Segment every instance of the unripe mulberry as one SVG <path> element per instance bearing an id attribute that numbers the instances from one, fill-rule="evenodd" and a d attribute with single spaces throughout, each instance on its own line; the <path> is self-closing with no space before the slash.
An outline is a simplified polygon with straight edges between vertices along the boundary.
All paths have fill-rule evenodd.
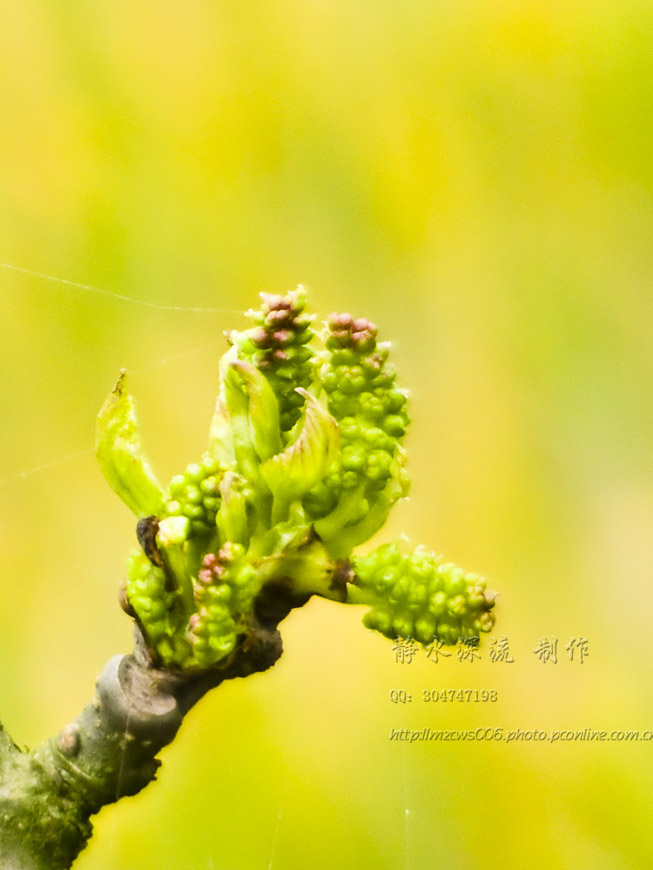
<path id="1" fill-rule="evenodd" d="M 354 603 L 366 603 L 373 606 L 363 619 L 365 625 L 390 637 L 411 637 L 426 645 L 436 639 L 451 645 L 492 629 L 494 617 L 491 611 L 494 605 L 494 595 L 485 592 L 486 582 L 476 574 L 466 573 L 456 565 L 442 562 L 439 556 L 419 549 L 409 554 L 402 554 L 394 543 L 377 548 L 367 556 L 352 558 L 351 563 L 355 578 L 350 589 L 350 600 Z"/>

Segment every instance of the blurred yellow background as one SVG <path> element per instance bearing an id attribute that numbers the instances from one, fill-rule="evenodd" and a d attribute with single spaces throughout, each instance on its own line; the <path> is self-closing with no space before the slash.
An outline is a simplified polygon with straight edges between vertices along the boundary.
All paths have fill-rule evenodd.
<path id="1" fill-rule="evenodd" d="M 226 329 L 241 328 L 258 291 L 282 292 L 304 283 L 320 320 L 336 309 L 371 318 L 394 344 L 401 385 L 410 388 L 413 423 L 407 440 L 413 489 L 376 540 L 405 535 L 486 576 L 499 595 L 494 637 L 507 636 L 515 663 L 491 663 L 485 638 L 480 660 L 395 663 L 392 643 L 360 626 L 363 610 L 315 600 L 282 625 L 286 652 L 273 671 L 222 687 L 197 706 L 164 756 L 158 784 L 101 812 L 78 870 L 284 870 L 346 868 L 645 868 L 653 863 L 651 743 L 403 743 L 389 740 L 390 728 L 652 729 L 653 725 L 653 419 L 652 362 L 653 7 L 650 2 L 485 0 L 354 3 L 313 0 L 191 2 L 0 0 L 0 263 L 110 291 L 105 294 L 2 267 L 0 275 L 0 718 L 19 743 L 34 745 L 78 714 L 107 658 L 130 648 L 130 626 L 115 595 L 134 536 L 133 519 L 105 484 L 92 453 L 94 417 L 123 365 L 138 404 L 146 448 L 164 481 L 203 451 Z M 424 703 L 422 689 L 497 689 L 497 703 Z M 564 645 L 574 635 L 588 638 L 590 654 L 583 664 L 570 661 Z M 532 653 L 541 637 L 559 638 L 557 666 Z M 412 704 L 391 704 L 390 689 L 412 692 Z"/>

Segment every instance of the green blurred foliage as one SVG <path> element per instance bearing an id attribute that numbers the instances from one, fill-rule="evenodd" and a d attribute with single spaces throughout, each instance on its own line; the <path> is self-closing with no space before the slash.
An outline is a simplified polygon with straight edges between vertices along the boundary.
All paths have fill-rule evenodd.
<path id="1" fill-rule="evenodd" d="M 360 627 L 361 610 L 316 600 L 283 624 L 287 652 L 272 672 L 221 688 L 198 705 L 165 757 L 159 783 L 98 815 L 97 836 L 77 864 L 80 870 L 224 867 L 239 870 L 351 867 L 625 868 L 650 866 L 653 854 L 649 809 L 653 769 L 647 744 L 396 744 L 387 739 L 391 727 L 651 728 L 653 526 L 652 259 L 653 7 L 648 2 L 487 0 L 366 4 L 255 0 L 96 2 L 0 1 L 0 262 L 120 294 L 132 301 L 0 267 L 0 716 L 18 741 L 33 744 L 66 724 L 90 697 L 94 677 L 110 655 L 130 647 L 130 628 L 115 595 L 134 537 L 133 520 L 103 481 L 92 454 L 94 416 L 122 366 L 128 367 L 148 450 L 162 480 L 186 466 L 204 447 L 226 329 L 241 328 L 258 291 L 283 292 L 303 282 L 321 319 L 334 309 L 370 317 L 392 341 L 402 384 L 411 388 L 413 424 L 408 437 L 412 499 L 398 507 L 378 541 L 401 533 L 488 577 L 499 597 L 495 635 L 507 635 L 516 663 L 472 662 L 394 664 L 391 643 Z M 497 688 L 497 704 L 425 705 L 422 688 Z M 542 665 L 532 653 L 540 636 L 559 637 L 559 665 Z M 563 646 L 572 634 L 588 637 L 591 655 L 582 666 L 567 661 Z M 390 688 L 407 688 L 416 700 L 400 710 L 387 699 Z"/>

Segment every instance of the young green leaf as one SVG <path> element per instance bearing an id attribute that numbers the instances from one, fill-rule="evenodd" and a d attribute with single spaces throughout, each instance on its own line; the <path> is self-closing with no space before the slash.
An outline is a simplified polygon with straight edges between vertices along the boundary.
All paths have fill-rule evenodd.
<path id="1" fill-rule="evenodd" d="M 133 512 L 140 518 L 152 515 L 159 516 L 163 513 L 163 490 L 159 484 L 142 449 L 138 430 L 133 398 L 125 391 L 125 371 L 123 370 L 114 388 L 107 398 L 97 418 L 96 425 L 96 456 L 106 479 L 116 493 Z"/>
<path id="2" fill-rule="evenodd" d="M 282 446 L 280 434 L 279 413 L 278 402 L 273 390 L 265 376 L 253 364 L 240 360 L 235 360 L 231 365 L 241 379 L 249 398 L 248 409 L 251 435 L 254 447 L 260 459 L 264 461 L 280 452 Z"/>
<path id="3" fill-rule="evenodd" d="M 274 521 L 278 521 L 292 502 L 302 497 L 314 486 L 321 481 L 337 455 L 339 444 L 338 424 L 313 396 L 303 389 L 297 388 L 306 401 L 304 422 L 296 441 L 287 447 L 285 451 L 274 456 L 262 464 L 260 468 L 261 474 L 273 495 L 275 502 Z"/>
<path id="4" fill-rule="evenodd" d="M 223 388 L 222 387 L 216 400 L 216 404 L 209 431 L 208 454 L 215 459 L 222 465 L 226 467 L 233 465 L 235 461 L 232 431 Z"/>

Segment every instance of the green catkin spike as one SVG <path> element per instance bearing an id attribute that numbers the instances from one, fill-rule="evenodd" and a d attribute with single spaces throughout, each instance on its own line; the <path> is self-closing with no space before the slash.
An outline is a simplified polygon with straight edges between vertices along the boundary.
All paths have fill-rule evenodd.
<path id="1" fill-rule="evenodd" d="M 190 535 L 203 534 L 215 530 L 216 516 L 220 506 L 220 484 L 224 471 L 217 459 L 206 454 L 200 462 L 189 464 L 183 474 L 177 475 L 171 480 L 165 495 L 165 509 L 168 516 L 185 516 L 190 522 Z"/>
<path id="2" fill-rule="evenodd" d="M 244 633 L 246 626 L 242 617 L 250 611 L 255 597 L 260 588 L 257 572 L 244 558 L 244 547 L 228 541 L 217 554 L 209 553 L 204 557 L 194 591 L 197 610 L 189 620 L 188 637 L 192 647 L 194 660 L 199 667 L 209 667 L 227 656 L 235 647 L 238 635 Z"/>
<path id="3" fill-rule="evenodd" d="M 365 557 L 355 557 L 350 561 L 355 578 L 349 588 L 349 598 L 352 603 L 365 603 L 372 606 L 362 619 L 365 625 L 389 637 L 412 637 L 425 645 L 437 639 L 447 644 L 455 644 L 460 639 L 466 640 L 491 630 L 494 623 L 494 595 L 485 592 L 486 582 L 476 574 L 466 573 L 453 563 L 445 563 L 435 554 L 418 549 L 409 554 L 402 554 L 396 544 L 381 546 Z"/>
<path id="4" fill-rule="evenodd" d="M 173 651 L 170 642 L 174 633 L 171 621 L 174 605 L 175 595 L 166 589 L 166 575 L 163 569 L 152 564 L 142 551 L 133 550 L 128 559 L 127 569 L 126 597 L 137 616 L 143 630 L 145 638 L 150 648 L 157 652 L 165 665 L 172 663 L 167 650 Z"/>
<path id="5" fill-rule="evenodd" d="M 308 389 L 313 381 L 314 374 L 313 355 L 308 345 L 315 334 L 311 327 L 312 316 L 305 313 L 305 294 L 302 287 L 283 296 L 260 293 L 262 304 L 260 310 L 248 312 L 257 326 L 241 333 L 232 333 L 231 340 L 237 345 L 240 357 L 253 363 L 266 377 L 278 399 L 280 427 L 282 432 L 289 432 L 299 418 L 304 400 L 296 388 Z"/>
<path id="6" fill-rule="evenodd" d="M 325 345 L 330 355 L 321 373 L 322 382 L 328 395 L 328 410 L 339 423 L 342 441 L 340 485 L 345 489 L 352 489 L 364 480 L 368 490 L 382 489 L 392 474 L 392 464 L 396 456 L 396 448 L 405 433 L 409 420 L 406 408 L 406 395 L 393 385 L 397 374 L 388 362 L 389 344 L 377 344 L 377 327 L 365 318 L 353 319 L 349 314 L 331 315 L 328 322 L 329 334 Z"/>
<path id="7" fill-rule="evenodd" d="M 327 359 L 319 374 L 328 398 L 327 408 L 338 423 L 341 441 L 340 455 L 321 484 L 314 488 L 304 501 L 305 508 L 314 520 L 317 532 L 325 541 L 332 540 L 343 550 L 338 555 L 367 539 L 383 525 L 392 505 L 408 491 L 404 452 L 401 443 L 409 422 L 406 406 L 407 395 L 395 386 L 396 372 L 388 361 L 389 345 L 377 343 L 377 327 L 365 318 L 353 319 L 349 314 L 332 314 L 328 320 Z M 346 538 L 341 538 L 341 531 L 348 526 Z"/>

